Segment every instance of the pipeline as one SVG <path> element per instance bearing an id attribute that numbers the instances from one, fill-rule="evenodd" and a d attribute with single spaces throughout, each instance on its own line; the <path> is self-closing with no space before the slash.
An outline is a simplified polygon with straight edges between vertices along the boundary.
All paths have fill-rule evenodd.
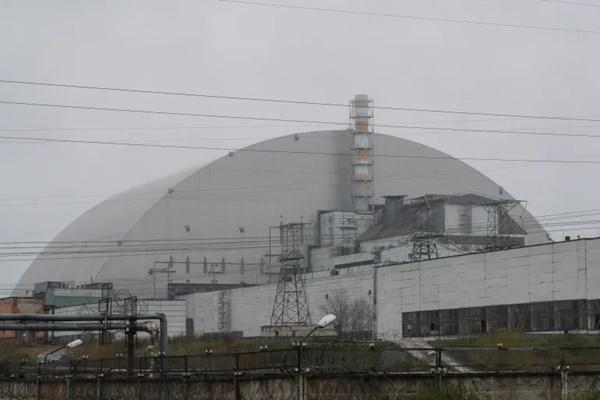
<path id="1" fill-rule="evenodd" d="M 63 323 L 59 324 L 47 323 L 35 323 L 31 324 L 25 323 L 21 324 L 17 323 L 4 323 L 0 322 L 0 330 L 29 331 L 89 331 L 112 330 L 125 330 L 129 328 L 129 324 L 120 323 L 107 325 L 99 323 Z M 135 331 L 151 332 L 153 329 L 146 324 L 135 324 Z"/>
<path id="2" fill-rule="evenodd" d="M 85 315 L 67 315 L 45 314 L 32 314 L 0 313 L 0 321 L 18 321 L 23 322 L 27 321 L 46 322 L 86 322 L 95 321 L 100 323 L 94 324 L 40 324 L 41 327 L 48 326 L 56 326 L 56 328 L 48 329 L 36 329 L 32 327 L 36 324 L 8 324 L 16 327 L 14 328 L 1 328 L 7 324 L 0 322 L 0 330 L 61 330 L 68 331 L 77 329 L 63 329 L 63 327 L 93 325 L 96 329 L 80 329 L 83 330 L 122 330 L 127 329 L 127 324 L 118 324 L 117 328 L 115 324 L 107 324 L 106 321 L 159 320 L 159 345 L 161 354 L 166 354 L 168 345 L 167 317 L 163 313 L 153 314 L 144 314 L 132 316 L 122 315 L 89 314 Z M 138 324 L 135 326 L 140 326 L 140 330 L 152 333 L 152 329 L 146 324 L 144 328 L 143 325 Z M 27 328 L 22 329 L 16 328 L 26 326 Z"/>

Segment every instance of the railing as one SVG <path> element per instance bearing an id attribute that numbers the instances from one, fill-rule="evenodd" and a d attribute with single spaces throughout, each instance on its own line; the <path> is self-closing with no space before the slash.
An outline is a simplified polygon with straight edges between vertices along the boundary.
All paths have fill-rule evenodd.
<path id="1" fill-rule="evenodd" d="M 300 371 L 312 373 L 427 374 L 469 373 L 482 374 L 496 373 L 575 372 L 600 372 L 600 347 L 552 348 L 519 347 L 509 348 L 500 345 L 494 347 L 430 348 L 405 348 L 367 344 L 346 345 L 340 346 L 331 346 L 316 345 L 250 352 L 214 354 L 210 351 L 203 354 L 137 357 L 132 360 L 122 357 L 107 359 L 83 359 L 43 363 L 25 362 L 0 364 L 0 378 L 37 378 L 67 376 L 86 378 L 113 376 L 136 376 L 153 377 L 243 374 L 288 374 Z"/>

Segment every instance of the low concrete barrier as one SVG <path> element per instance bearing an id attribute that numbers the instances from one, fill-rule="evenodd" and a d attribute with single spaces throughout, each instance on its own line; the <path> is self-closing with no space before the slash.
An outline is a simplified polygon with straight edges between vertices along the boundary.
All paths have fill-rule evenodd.
<path id="1" fill-rule="evenodd" d="M 600 373 L 577 373 L 568 375 L 568 389 L 560 374 L 550 372 L 478 373 L 447 373 L 441 378 L 425 373 L 369 374 L 346 373 L 334 374 L 312 374 L 308 372 L 300 380 L 298 374 L 256 375 L 206 375 L 171 377 L 166 378 L 141 376 L 126 378 L 71 379 L 63 377 L 59 379 L 27 380 L 12 379 L 0 381 L 0 400 L 165 400 L 169 399 L 194 400 L 258 400 L 262 399 L 279 400 L 298 399 L 298 384 L 304 382 L 305 400 L 388 399 L 412 399 L 420 389 L 433 385 L 459 384 L 476 393 L 483 399 L 498 400 L 511 399 L 530 400 L 555 400 L 576 394 L 600 390 Z"/>

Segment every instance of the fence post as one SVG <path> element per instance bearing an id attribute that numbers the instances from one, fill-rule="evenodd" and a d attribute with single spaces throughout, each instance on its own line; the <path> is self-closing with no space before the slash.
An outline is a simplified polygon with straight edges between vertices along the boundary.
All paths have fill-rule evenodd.
<path id="1" fill-rule="evenodd" d="M 566 363 L 564 356 L 564 351 L 565 350 L 561 349 L 561 363 L 557 368 L 560 374 L 560 400 L 567 400 L 568 396 L 568 372 L 570 368 Z"/>
<path id="2" fill-rule="evenodd" d="M 236 371 L 233 375 L 234 395 L 235 400 L 241 400 L 241 391 L 239 385 L 239 377 L 241 374 L 241 373 Z"/>
<path id="3" fill-rule="evenodd" d="M 442 376 L 443 372 L 442 357 L 442 348 L 436 348 L 435 351 L 435 362 L 434 373 L 436 376 L 436 382 L 438 390 L 442 390 Z"/>
<path id="4" fill-rule="evenodd" d="M 71 391 L 70 378 L 67 376 L 65 380 L 66 388 L 67 400 L 71 400 L 72 396 L 71 395 Z"/>
<path id="5" fill-rule="evenodd" d="M 296 399 L 299 400 L 303 400 L 302 381 L 302 347 L 300 343 L 299 342 L 296 348 L 296 358 L 297 356 L 296 365 L 297 372 L 296 385 Z"/>
<path id="6" fill-rule="evenodd" d="M 36 399 L 39 400 L 40 398 L 40 382 L 42 371 L 42 365 L 39 361 L 38 363 L 38 368 L 36 380 Z"/>
<path id="7" fill-rule="evenodd" d="M 102 397 L 101 378 L 103 374 L 102 373 L 97 376 L 96 395 L 96 400 L 101 400 L 102 398 Z"/>
<path id="8" fill-rule="evenodd" d="M 128 320 L 127 331 L 127 359 L 128 357 L 127 367 L 128 373 L 131 377 L 134 373 L 134 367 L 135 359 L 134 361 L 135 353 L 135 345 L 134 341 L 136 336 L 136 331 L 135 327 L 136 321 L 133 317 Z"/>

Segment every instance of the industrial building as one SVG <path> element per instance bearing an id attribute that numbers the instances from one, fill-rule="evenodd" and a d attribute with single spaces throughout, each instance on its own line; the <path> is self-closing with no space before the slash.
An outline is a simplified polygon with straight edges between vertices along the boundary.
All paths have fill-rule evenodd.
<path id="1" fill-rule="evenodd" d="M 40 314 L 44 312 L 43 308 L 43 304 L 40 300 L 30 297 L 8 297 L 0 299 L 0 313 L 14 314 L 19 313 L 23 313 Z M 11 343 L 32 344 L 44 337 L 41 334 L 29 331 L 20 331 L 0 330 L 0 343 Z"/>
<path id="2" fill-rule="evenodd" d="M 177 326 L 170 332 L 189 333 L 238 332 L 245 335 L 260 335 L 262 327 L 291 323 L 306 323 L 332 305 L 331 300 L 342 293 L 349 302 L 360 301 L 369 306 L 368 321 L 361 321 L 377 337 L 466 334 L 500 329 L 551 330 L 597 330 L 598 303 L 596 267 L 598 240 L 553 243 L 536 219 L 500 185 L 458 159 L 415 142 L 374 132 L 372 100 L 365 96 L 356 96 L 350 105 L 350 129 L 298 133 L 269 140 L 238 150 L 204 166 L 129 190 L 103 201 L 67 226 L 28 268 L 17 287 L 31 287 L 35 295 L 58 312 L 89 312 L 101 297 L 137 298 L 140 305 L 173 311 Z M 301 292 L 296 311 L 281 309 L 291 301 L 285 296 Z M 64 243 L 73 243 L 67 258 Z M 78 292 L 82 301 L 68 298 Z"/>
<path id="3" fill-rule="evenodd" d="M 600 330 L 600 239 L 577 240 L 403 263 L 379 264 L 340 269 L 338 275 L 322 272 L 308 274 L 306 288 L 312 315 L 320 315 L 337 293 L 344 293 L 349 301 L 361 299 L 372 306 L 373 335 L 379 338 L 392 340 L 402 337 L 479 334 L 505 329 L 536 332 L 594 332 Z M 197 293 L 186 297 L 188 318 L 193 318 L 196 333 L 222 331 L 239 331 L 249 336 L 260 335 L 261 327 L 269 319 L 275 292 L 274 284 L 252 288 L 235 289 L 223 292 Z M 224 294 L 228 300 L 225 304 L 218 299 Z"/>
<path id="4" fill-rule="evenodd" d="M 264 284 L 277 279 L 278 227 L 281 223 L 302 221 L 308 224 L 306 246 L 317 247 L 318 217 L 323 210 L 353 212 L 352 191 L 352 131 L 345 130 L 302 133 L 272 139 L 233 153 L 195 170 L 147 184 L 112 197 L 92 208 L 66 227 L 29 267 L 17 286 L 33 288 L 36 282 L 61 281 L 83 284 L 109 281 L 118 289 L 124 287 L 143 297 L 153 297 L 156 286 L 158 298 L 165 298 L 167 280 L 182 290 L 188 285 L 211 290 L 242 285 Z M 429 194 L 450 195 L 461 193 L 477 193 L 495 200 L 513 200 L 501 186 L 466 164 L 434 149 L 407 140 L 375 133 L 373 140 L 380 153 L 373 167 L 375 205 L 383 205 L 385 196 L 402 195 L 413 198 Z M 528 231 L 528 244 L 548 243 L 547 235 L 531 215 L 520 204 L 510 211 L 513 218 L 528 221 L 522 228 Z M 59 242 L 82 242 L 77 256 L 67 257 L 52 254 L 61 251 Z M 360 218 L 351 219 L 360 225 Z"/>

